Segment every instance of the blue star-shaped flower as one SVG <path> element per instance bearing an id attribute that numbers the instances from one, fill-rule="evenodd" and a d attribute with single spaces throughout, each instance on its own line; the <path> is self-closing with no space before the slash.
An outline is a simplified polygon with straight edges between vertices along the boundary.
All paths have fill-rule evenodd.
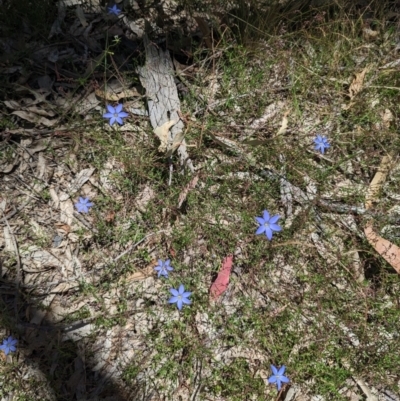
<path id="1" fill-rule="evenodd" d="M 15 352 L 16 350 L 16 345 L 18 341 L 11 336 L 7 337 L 9 338 L 3 340 L 3 344 L 1 346 L 0 344 L 0 349 L 1 351 L 2 349 L 6 356 L 7 355 L 11 352 Z"/>
<path id="2" fill-rule="evenodd" d="M 109 14 L 113 14 L 118 16 L 121 12 L 121 11 L 117 6 L 117 5 L 112 6 L 114 7 L 108 7 L 108 12 Z"/>
<path id="3" fill-rule="evenodd" d="M 191 304 L 191 300 L 187 298 L 193 293 L 191 292 L 185 292 L 184 286 L 181 284 L 178 290 L 172 288 L 170 291 L 173 296 L 169 299 L 169 303 L 176 303 L 179 310 L 181 310 L 183 306 L 183 304 Z"/>
<path id="4" fill-rule="evenodd" d="M 286 368 L 285 365 L 281 366 L 279 370 L 273 365 L 271 365 L 271 369 L 273 374 L 267 381 L 271 384 L 276 384 L 278 392 L 279 390 L 280 392 L 282 383 L 289 383 L 290 379 L 283 375 L 285 374 L 284 373 Z"/>
<path id="5" fill-rule="evenodd" d="M 158 277 L 163 276 L 167 278 L 168 278 L 168 271 L 172 271 L 174 267 L 170 266 L 170 259 L 163 261 L 162 260 L 158 260 L 158 264 L 155 268 L 155 269 L 158 273 Z"/>
<path id="6" fill-rule="evenodd" d="M 79 197 L 79 200 L 75 205 L 76 208 L 79 213 L 87 213 L 89 212 L 89 208 L 93 206 L 94 204 L 89 201 L 89 198 L 85 198 Z"/>
<path id="7" fill-rule="evenodd" d="M 277 224 L 276 223 L 280 217 L 281 216 L 277 215 L 271 217 L 268 211 L 264 210 L 263 213 L 263 217 L 256 217 L 257 222 L 260 224 L 259 228 L 257 229 L 256 234 L 257 235 L 265 233 L 266 237 L 270 240 L 271 240 L 273 235 L 273 231 L 281 231 L 282 228 Z"/>
<path id="8" fill-rule="evenodd" d="M 327 138 L 325 136 L 317 135 L 317 136 L 314 140 L 315 145 L 314 149 L 321 152 L 323 155 L 325 151 L 325 150 L 329 148 L 330 146 L 330 145 Z"/>
<path id="9" fill-rule="evenodd" d="M 115 108 L 111 105 L 107 105 L 107 107 L 108 113 L 103 114 L 103 117 L 106 118 L 110 119 L 109 123 L 111 127 L 116 121 L 119 125 L 123 125 L 123 121 L 122 118 L 129 117 L 127 113 L 122 111 L 123 104 L 118 104 Z"/>

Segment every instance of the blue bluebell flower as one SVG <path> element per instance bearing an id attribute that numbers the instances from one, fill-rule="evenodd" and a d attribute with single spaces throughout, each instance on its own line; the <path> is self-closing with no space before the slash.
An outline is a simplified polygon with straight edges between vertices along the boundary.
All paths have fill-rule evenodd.
<path id="1" fill-rule="evenodd" d="M 79 213 L 87 213 L 89 212 L 89 208 L 93 206 L 94 204 L 89 201 L 89 198 L 85 198 L 79 197 L 79 200 L 75 205 L 76 208 Z"/>
<path id="2" fill-rule="evenodd" d="M 109 119 L 109 123 L 111 127 L 116 121 L 119 125 L 123 125 L 123 121 L 122 118 L 124 118 L 128 117 L 128 113 L 122 111 L 123 106 L 122 104 L 118 104 L 115 108 L 113 106 L 109 105 L 106 106 L 108 111 L 108 113 L 103 114 L 103 117 Z"/>
<path id="3" fill-rule="evenodd" d="M 16 350 L 16 345 L 18 341 L 11 336 L 7 337 L 9 338 L 3 340 L 3 344 L 1 345 L 0 346 L 0 350 L 1 350 L 7 355 L 11 352 L 15 352 Z"/>
<path id="4" fill-rule="evenodd" d="M 276 223 L 280 217 L 281 216 L 277 215 L 271 217 L 268 211 L 264 209 L 263 213 L 263 217 L 256 217 L 257 222 L 260 224 L 259 228 L 257 229 L 256 234 L 257 235 L 265 233 L 266 237 L 270 240 L 272 239 L 273 233 L 275 231 L 277 232 L 282 230 L 282 228 L 277 224 Z"/>
<path id="5" fill-rule="evenodd" d="M 267 381 L 271 384 L 276 384 L 278 392 L 279 391 L 281 390 L 282 383 L 289 383 L 290 379 L 283 375 L 285 374 L 284 373 L 286 368 L 283 364 L 279 369 L 279 370 L 273 365 L 271 365 L 271 369 L 273 374 Z"/>
<path id="6" fill-rule="evenodd" d="M 193 293 L 191 292 L 185 292 L 184 286 L 181 284 L 178 290 L 172 288 L 170 291 L 173 296 L 169 299 L 169 303 L 176 303 L 179 310 L 181 310 L 183 306 L 183 304 L 191 304 L 191 300 L 187 298 Z"/>
<path id="7" fill-rule="evenodd" d="M 170 266 L 170 260 L 168 259 L 164 261 L 160 260 L 158 260 L 158 264 L 155 268 L 155 269 L 158 273 L 158 277 L 163 276 L 167 278 L 168 278 L 168 271 L 172 271 L 174 267 Z"/>
<path id="8" fill-rule="evenodd" d="M 112 6 L 114 7 L 108 7 L 108 12 L 109 14 L 113 14 L 118 16 L 121 12 L 121 11 L 117 6 L 117 5 Z"/>
<path id="9" fill-rule="evenodd" d="M 330 146 L 330 145 L 327 138 L 325 136 L 317 135 L 317 136 L 314 140 L 315 145 L 314 149 L 321 152 L 323 155 L 325 151 L 325 150 L 329 148 Z"/>

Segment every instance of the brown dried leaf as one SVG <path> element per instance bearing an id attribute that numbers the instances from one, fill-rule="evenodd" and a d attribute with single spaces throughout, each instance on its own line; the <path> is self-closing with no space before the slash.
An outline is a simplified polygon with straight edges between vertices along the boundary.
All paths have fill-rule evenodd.
<path id="1" fill-rule="evenodd" d="M 139 97 L 143 96 L 139 93 L 139 91 L 134 87 L 130 89 L 126 89 L 119 93 L 115 93 L 114 91 L 108 91 L 110 90 L 105 91 L 100 89 L 96 89 L 95 91 L 95 95 L 102 99 L 113 102 L 118 102 L 120 99 L 134 97 Z"/>
<path id="2" fill-rule="evenodd" d="M 61 223 L 57 223 L 55 224 L 58 229 L 61 230 L 65 231 L 66 233 L 70 233 L 71 231 L 71 226 L 66 224 Z"/>
<path id="3" fill-rule="evenodd" d="M 385 260 L 395 269 L 398 274 L 400 274 L 400 248 L 393 244 L 389 241 L 379 236 L 373 229 L 372 224 L 368 224 L 364 230 L 366 237 L 368 241 Z"/>
<path id="4" fill-rule="evenodd" d="M 181 193 L 180 193 L 178 201 L 178 208 L 180 208 L 185 200 L 190 190 L 194 189 L 198 183 L 199 177 L 197 174 L 185 187 Z"/>
<path id="5" fill-rule="evenodd" d="M 44 117 L 40 117 L 36 114 L 31 112 L 28 112 L 21 110 L 20 110 L 10 113 L 16 115 L 23 119 L 36 124 L 41 124 L 47 127 L 51 127 L 57 123 L 59 119 L 50 120 Z"/>
<path id="6" fill-rule="evenodd" d="M 383 157 L 379 167 L 374 177 L 369 186 L 365 199 L 365 208 L 368 209 L 371 207 L 373 202 L 377 200 L 377 196 L 379 191 L 386 179 L 392 160 L 391 156 L 388 155 Z"/>
<path id="7" fill-rule="evenodd" d="M 115 217 L 115 211 L 109 211 L 106 216 L 105 219 L 106 222 L 111 223 L 114 221 Z"/>
<path id="8" fill-rule="evenodd" d="M 364 37 L 368 40 L 374 40 L 378 37 L 379 33 L 378 31 L 374 31 L 367 27 L 363 29 L 363 31 Z"/>
<path id="9" fill-rule="evenodd" d="M 148 277 L 152 276 L 154 272 L 154 267 L 159 263 L 155 260 L 153 260 L 146 268 L 140 271 L 135 272 L 126 277 L 122 277 L 119 282 L 119 284 L 126 282 L 131 283 L 129 282 L 140 281 L 145 279 Z"/>
<path id="10" fill-rule="evenodd" d="M 394 119 L 393 113 L 389 110 L 391 109 L 385 109 L 384 113 L 381 114 L 382 118 L 384 127 L 388 129 L 390 128 L 390 126 Z"/>
<path id="11" fill-rule="evenodd" d="M 349 96 L 351 100 L 362 90 L 364 82 L 365 75 L 369 72 L 370 68 L 368 65 L 364 70 L 357 74 L 350 85 L 349 90 Z"/>
<path id="12" fill-rule="evenodd" d="M 145 186 L 145 187 L 138 195 L 135 200 L 135 204 L 138 210 L 144 213 L 148 204 L 155 196 L 156 195 L 153 189 L 149 186 Z"/>
<path id="13" fill-rule="evenodd" d="M 366 226 L 364 230 L 367 240 L 384 259 L 395 269 L 398 274 L 400 274 L 400 248 L 393 244 L 389 241 L 379 236 L 373 229 L 372 223 L 370 221 Z M 366 198 L 365 204 L 365 208 L 368 209 L 372 206 L 372 202 L 377 200 L 377 194 L 385 181 L 389 170 L 392 159 L 390 155 L 388 155 L 383 157 L 379 168 L 370 184 Z"/>
<path id="14" fill-rule="evenodd" d="M 71 193 L 74 193 L 78 191 L 89 179 L 92 175 L 95 170 L 95 168 L 89 168 L 80 171 L 75 178 L 73 182 L 69 184 L 68 190 L 67 188 L 68 193 L 60 196 L 60 201 L 64 201 L 68 199 L 69 198 Z"/>

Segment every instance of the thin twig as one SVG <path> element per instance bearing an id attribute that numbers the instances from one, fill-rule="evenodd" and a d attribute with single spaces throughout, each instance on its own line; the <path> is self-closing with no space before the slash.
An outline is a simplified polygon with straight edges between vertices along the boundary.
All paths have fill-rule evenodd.
<path id="1" fill-rule="evenodd" d="M 7 220 L 14 216 L 14 215 L 18 213 L 22 210 L 28 205 L 31 200 L 32 199 L 28 199 L 25 203 L 18 208 L 14 208 L 14 210 L 10 212 L 6 215 L 5 216 L 3 211 L 3 215 L 4 217 L 0 219 L 0 222 L 7 222 Z"/>
<path id="2" fill-rule="evenodd" d="M 89 222 L 82 216 L 77 212 L 75 210 L 73 213 L 73 217 L 74 217 L 80 222 L 87 228 L 93 232 L 97 234 L 98 232 L 98 230 L 92 226 L 90 222 Z"/>
<path id="3" fill-rule="evenodd" d="M 123 252 L 118 256 L 112 260 L 112 262 L 116 262 L 128 253 L 130 252 L 136 247 L 144 241 L 151 236 L 155 235 L 159 233 L 165 232 L 167 230 L 159 230 L 161 231 L 151 233 L 146 236 L 142 239 L 128 248 L 128 249 Z"/>

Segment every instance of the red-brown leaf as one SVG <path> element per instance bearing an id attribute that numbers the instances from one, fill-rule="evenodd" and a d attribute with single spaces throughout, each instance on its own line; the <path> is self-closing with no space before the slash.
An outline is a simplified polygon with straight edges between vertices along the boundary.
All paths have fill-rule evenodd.
<path id="1" fill-rule="evenodd" d="M 393 244 L 387 240 L 379 236 L 373 229 L 372 224 L 367 224 L 364 230 L 366 236 L 368 241 L 385 260 L 395 269 L 398 274 L 400 274 L 400 248 Z"/>
<path id="2" fill-rule="evenodd" d="M 210 299 L 215 300 L 227 289 L 229 283 L 229 279 L 232 267 L 233 255 L 228 255 L 223 261 L 221 269 L 216 279 L 210 288 Z"/>

